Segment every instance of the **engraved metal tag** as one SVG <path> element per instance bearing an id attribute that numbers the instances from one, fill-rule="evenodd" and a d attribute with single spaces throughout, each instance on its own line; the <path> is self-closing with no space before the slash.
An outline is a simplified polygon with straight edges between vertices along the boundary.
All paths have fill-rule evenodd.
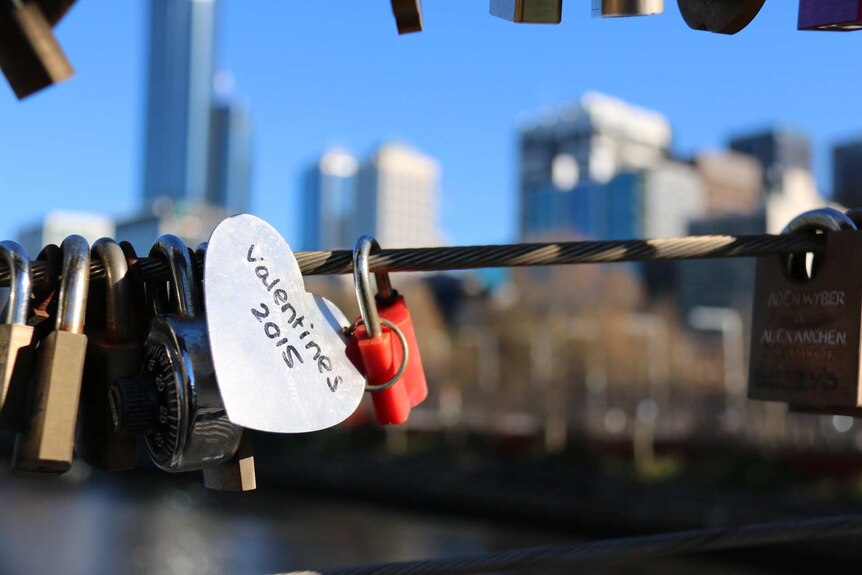
<path id="1" fill-rule="evenodd" d="M 792 281 L 785 275 L 780 258 L 774 256 L 758 258 L 752 322 L 751 353 L 748 395 L 751 399 L 785 402 L 803 409 L 832 408 L 857 408 L 860 404 L 860 327 L 862 320 L 862 245 L 862 233 L 851 231 L 829 232 L 823 263 L 815 277 L 803 282 Z"/>
<path id="2" fill-rule="evenodd" d="M 274 228 L 264 221 L 251 215 L 239 215 L 224 220 L 213 232 L 206 251 L 204 285 L 209 335 L 216 377 L 228 417 L 235 424 L 252 429 L 272 432 L 295 433 L 315 431 L 338 424 L 355 411 L 364 393 L 365 380 L 345 355 L 346 343 L 342 330 L 349 322 L 335 305 L 306 291 L 298 263 L 286 242 Z"/>

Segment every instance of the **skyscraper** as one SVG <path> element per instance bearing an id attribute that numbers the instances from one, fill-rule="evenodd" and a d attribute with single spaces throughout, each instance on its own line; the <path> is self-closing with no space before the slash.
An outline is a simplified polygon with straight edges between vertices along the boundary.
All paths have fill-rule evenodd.
<path id="1" fill-rule="evenodd" d="M 348 249 L 353 247 L 358 235 L 354 230 L 357 204 L 357 183 L 358 161 L 344 150 L 334 148 L 326 151 L 307 171 L 304 178 L 302 195 L 303 201 L 303 232 L 302 249 L 315 250 Z"/>
<path id="2" fill-rule="evenodd" d="M 586 188 L 600 187 L 613 179 L 618 173 L 628 170 L 644 170 L 659 163 L 667 157 L 671 139 L 671 130 L 668 120 L 659 113 L 634 106 L 621 100 L 598 94 L 587 94 L 578 102 L 540 115 L 520 129 L 520 169 L 521 233 L 525 238 L 554 231 L 590 233 L 586 228 L 594 227 L 589 221 L 591 208 L 585 208 L 583 193 Z"/>
<path id="3" fill-rule="evenodd" d="M 360 168 L 358 176 L 358 200 L 355 211 L 355 234 L 371 233 L 385 247 L 393 248 L 416 247 L 438 245 L 442 240 L 438 225 L 440 186 L 440 166 L 434 159 L 404 145 L 391 143 L 380 146 Z"/>
<path id="4" fill-rule="evenodd" d="M 249 208 L 251 177 L 252 126 L 246 108 L 236 101 L 228 101 L 212 105 L 210 120 L 210 141 L 208 178 L 206 199 L 208 203 L 225 208 L 230 213 L 234 214 L 247 212 Z"/>
<path id="5" fill-rule="evenodd" d="M 177 200 L 205 201 L 207 188 L 212 82 L 214 67 L 214 52 L 216 9 L 216 0 L 151 0 L 149 39 L 149 62 L 147 84 L 147 109 L 143 197 L 148 202 L 164 196 Z"/>
<path id="6" fill-rule="evenodd" d="M 776 190 L 780 190 L 784 175 L 791 170 L 798 170 L 811 171 L 811 146 L 809 138 L 803 134 L 782 128 L 779 128 L 743 136 L 732 139 L 729 144 L 731 150 L 752 156 L 759 161 L 763 169 L 764 184 L 768 193 Z"/>
<path id="7" fill-rule="evenodd" d="M 848 207 L 855 208 L 862 207 L 862 140 L 851 142 L 833 147 L 832 183 L 833 187 L 832 196 L 833 200 Z"/>

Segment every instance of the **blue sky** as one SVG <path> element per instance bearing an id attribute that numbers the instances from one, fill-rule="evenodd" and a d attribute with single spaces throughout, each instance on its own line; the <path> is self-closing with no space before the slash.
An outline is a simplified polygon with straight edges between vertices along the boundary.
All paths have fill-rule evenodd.
<path id="1" fill-rule="evenodd" d="M 516 236 L 516 120 L 596 89 L 666 113 L 672 122 L 678 152 L 721 147 L 729 135 L 778 123 L 809 132 L 815 141 L 817 178 L 827 189 L 829 144 L 862 134 L 858 56 L 862 34 L 796 32 L 796 0 L 768 1 L 758 19 L 739 35 L 727 37 L 688 30 L 671 0 L 664 15 L 646 18 L 605 20 L 590 18 L 590 0 L 567 0 L 561 26 L 519 26 L 488 16 L 488 0 L 425 0 L 425 33 L 398 37 L 387 0 L 222 0 L 218 62 L 235 76 L 236 92 L 249 104 L 256 125 L 253 212 L 272 222 L 291 242 L 299 239 L 299 184 L 301 170 L 326 146 L 342 145 L 362 156 L 383 139 L 401 139 L 438 158 L 443 168 L 442 226 L 452 243 L 510 242 Z M 50 208 L 129 213 L 137 206 L 141 183 L 147 6 L 144 0 L 80 0 L 56 31 L 78 73 L 73 80 L 19 103 L 5 84 L 0 87 L 0 238 L 10 238 Z"/>

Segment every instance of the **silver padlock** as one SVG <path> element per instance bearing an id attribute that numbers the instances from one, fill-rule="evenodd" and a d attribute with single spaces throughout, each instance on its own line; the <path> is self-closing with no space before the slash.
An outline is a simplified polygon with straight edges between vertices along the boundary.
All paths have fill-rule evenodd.
<path id="1" fill-rule="evenodd" d="M 35 343 L 34 328 L 25 324 L 28 318 L 31 283 L 31 272 L 29 256 L 23 247 L 13 241 L 2 241 L 0 245 L 0 256 L 7 264 L 10 276 L 10 288 L 9 299 L 0 328 L 0 428 L 13 431 L 21 431 L 26 407 L 27 391 Z"/>
<path id="2" fill-rule="evenodd" d="M 560 24 L 562 14 L 562 0 L 491 0 L 490 7 L 490 15 L 514 22 L 527 23 Z"/>
<path id="3" fill-rule="evenodd" d="M 664 0 L 593 0 L 592 7 L 592 13 L 593 17 L 624 17 L 654 15 L 663 13 L 664 9 Z"/>
<path id="4" fill-rule="evenodd" d="M 151 322 L 142 353 L 142 372 L 136 377 L 117 381 L 111 386 L 110 399 L 116 426 L 119 432 L 145 436 L 149 454 L 156 465 L 165 471 L 176 472 L 205 469 L 230 461 L 236 455 L 243 429 L 228 420 L 215 378 L 203 306 L 195 283 L 192 257 L 186 245 L 177 236 L 165 235 L 160 238 L 149 253 L 150 257 L 167 260 L 170 270 L 171 303 L 176 311 L 166 314 L 166 294 L 155 283 L 148 284 L 147 290 L 155 295 L 151 298 L 157 314 Z"/>

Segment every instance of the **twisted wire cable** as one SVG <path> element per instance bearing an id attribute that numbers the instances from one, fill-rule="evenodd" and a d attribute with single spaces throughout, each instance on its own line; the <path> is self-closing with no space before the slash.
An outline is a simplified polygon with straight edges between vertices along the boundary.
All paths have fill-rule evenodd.
<path id="1" fill-rule="evenodd" d="M 821 253 L 825 250 L 826 235 L 807 232 L 780 235 L 712 236 L 694 236 L 668 239 L 603 241 L 589 241 L 394 249 L 384 249 L 372 254 L 369 263 L 371 272 L 424 272 L 499 267 L 512 267 L 690 259 L 753 257 L 805 252 Z M 352 274 L 352 252 L 348 250 L 295 252 L 303 275 Z M 167 265 L 161 260 L 141 257 L 136 264 L 142 280 L 167 280 L 169 276 Z M 51 281 L 44 262 L 37 260 L 32 263 L 33 286 L 44 286 Z M 96 259 L 91 263 L 91 280 L 104 279 L 104 269 L 101 262 Z M 9 271 L 0 261 L 0 286 L 9 286 Z M 196 265 L 202 269 L 203 261 L 196 256 Z"/>
<path id="2" fill-rule="evenodd" d="M 598 540 L 579 543 L 517 549 L 444 558 L 289 573 L 283 575 L 458 575 L 495 572 L 519 569 L 581 564 L 607 560 L 624 560 L 631 562 L 638 560 L 678 554 L 736 549 L 821 539 L 862 535 L 862 514 L 814 519 L 695 530 L 654 535 Z"/>

